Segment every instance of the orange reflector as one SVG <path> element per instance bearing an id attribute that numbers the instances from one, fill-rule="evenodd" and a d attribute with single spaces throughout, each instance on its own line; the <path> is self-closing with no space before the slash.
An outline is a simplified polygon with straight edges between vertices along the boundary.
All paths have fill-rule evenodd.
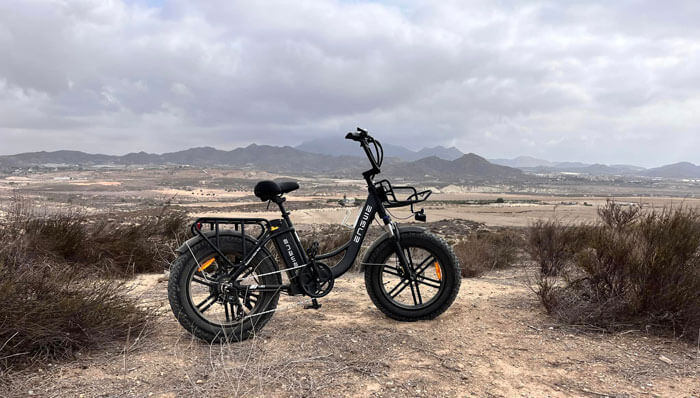
<path id="1" fill-rule="evenodd" d="M 435 267 L 436 273 L 438 280 L 442 281 L 441 269 L 438 262 L 437 261 L 433 263 Z"/>
<path id="2" fill-rule="evenodd" d="M 200 272 L 204 270 L 210 266 L 215 260 L 215 258 L 211 258 L 200 266 L 197 271 Z"/>

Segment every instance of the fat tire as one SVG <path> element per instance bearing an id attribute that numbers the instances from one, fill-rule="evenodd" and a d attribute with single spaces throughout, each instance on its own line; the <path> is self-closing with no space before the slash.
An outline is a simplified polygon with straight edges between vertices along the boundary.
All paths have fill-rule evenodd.
<path id="1" fill-rule="evenodd" d="M 413 321 L 434 319 L 448 309 L 457 297 L 461 283 L 461 274 L 459 262 L 452 248 L 441 238 L 431 233 L 425 232 L 411 232 L 400 233 L 400 241 L 403 248 L 418 247 L 428 250 L 434 254 L 439 262 L 446 285 L 434 302 L 424 308 L 411 310 L 399 307 L 386 297 L 381 285 L 381 266 L 375 265 L 365 265 L 365 287 L 370 298 L 376 307 L 383 313 L 392 319 L 409 322 Z M 395 247 L 392 239 L 387 239 L 382 242 L 367 255 L 367 263 L 374 264 L 382 263 L 395 252 Z"/>
<path id="2" fill-rule="evenodd" d="M 261 330 L 273 315 L 274 311 L 261 315 L 231 326 L 215 325 L 203 319 L 192 306 L 187 289 L 190 273 L 194 267 L 198 267 L 197 262 L 217 254 L 203 239 L 191 247 L 191 254 L 189 250 L 180 256 L 171 264 L 168 288 L 168 296 L 171 308 L 176 318 L 183 327 L 195 336 L 210 343 L 238 342 L 252 337 Z M 257 269 L 261 273 L 278 271 L 277 264 L 266 250 L 260 250 L 252 260 L 250 264 L 258 264 Z M 242 236 L 225 235 L 220 237 L 219 248 L 225 255 L 240 254 Z M 276 308 L 279 297 L 279 292 L 267 295 L 263 294 L 264 299 L 262 307 L 266 310 L 272 310 Z M 278 285 L 282 284 L 280 273 L 261 277 L 264 284 Z M 252 252 L 255 248 L 254 243 L 246 239 L 246 252 Z M 193 260 L 193 253 L 197 260 Z"/>

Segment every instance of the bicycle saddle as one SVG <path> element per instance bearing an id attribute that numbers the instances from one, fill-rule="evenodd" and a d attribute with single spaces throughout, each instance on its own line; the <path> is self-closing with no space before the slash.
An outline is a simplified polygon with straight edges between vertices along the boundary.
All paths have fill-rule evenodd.
<path id="1" fill-rule="evenodd" d="M 254 188 L 254 194 L 263 201 L 271 200 L 279 195 L 297 190 L 299 188 L 299 184 L 295 182 L 284 182 L 278 183 L 274 181 L 265 180 L 257 183 Z"/>

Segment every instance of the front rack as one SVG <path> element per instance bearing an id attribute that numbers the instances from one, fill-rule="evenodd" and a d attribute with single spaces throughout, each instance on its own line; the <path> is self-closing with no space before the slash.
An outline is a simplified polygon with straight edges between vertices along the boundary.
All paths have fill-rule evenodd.
<path id="1" fill-rule="evenodd" d="M 417 191 L 415 187 L 409 186 L 392 186 L 390 182 L 386 179 L 375 183 L 375 186 L 382 201 L 383 201 L 386 208 L 393 208 L 407 206 L 411 206 L 411 211 L 415 213 L 413 206 L 418 203 L 423 202 L 428 199 L 432 192 L 431 190 Z M 401 200 L 397 199 L 397 191 L 409 191 L 409 195 Z"/>

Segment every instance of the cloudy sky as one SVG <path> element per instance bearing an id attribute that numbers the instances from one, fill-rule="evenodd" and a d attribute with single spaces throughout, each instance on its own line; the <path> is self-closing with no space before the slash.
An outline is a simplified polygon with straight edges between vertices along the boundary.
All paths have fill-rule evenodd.
<path id="1" fill-rule="evenodd" d="M 381 140 L 415 149 L 441 144 L 490 157 L 538 156 L 551 160 L 571 160 L 652 166 L 685 160 L 700 164 L 700 2 L 694 1 L 405 1 L 188 1 L 91 0 L 0 1 L 0 154 L 42 150 L 71 149 L 114 154 L 136 151 L 163 152 L 205 145 L 229 150 L 252 142 L 290 146 L 321 135 L 337 137 L 358 125 L 369 129 Z"/>

